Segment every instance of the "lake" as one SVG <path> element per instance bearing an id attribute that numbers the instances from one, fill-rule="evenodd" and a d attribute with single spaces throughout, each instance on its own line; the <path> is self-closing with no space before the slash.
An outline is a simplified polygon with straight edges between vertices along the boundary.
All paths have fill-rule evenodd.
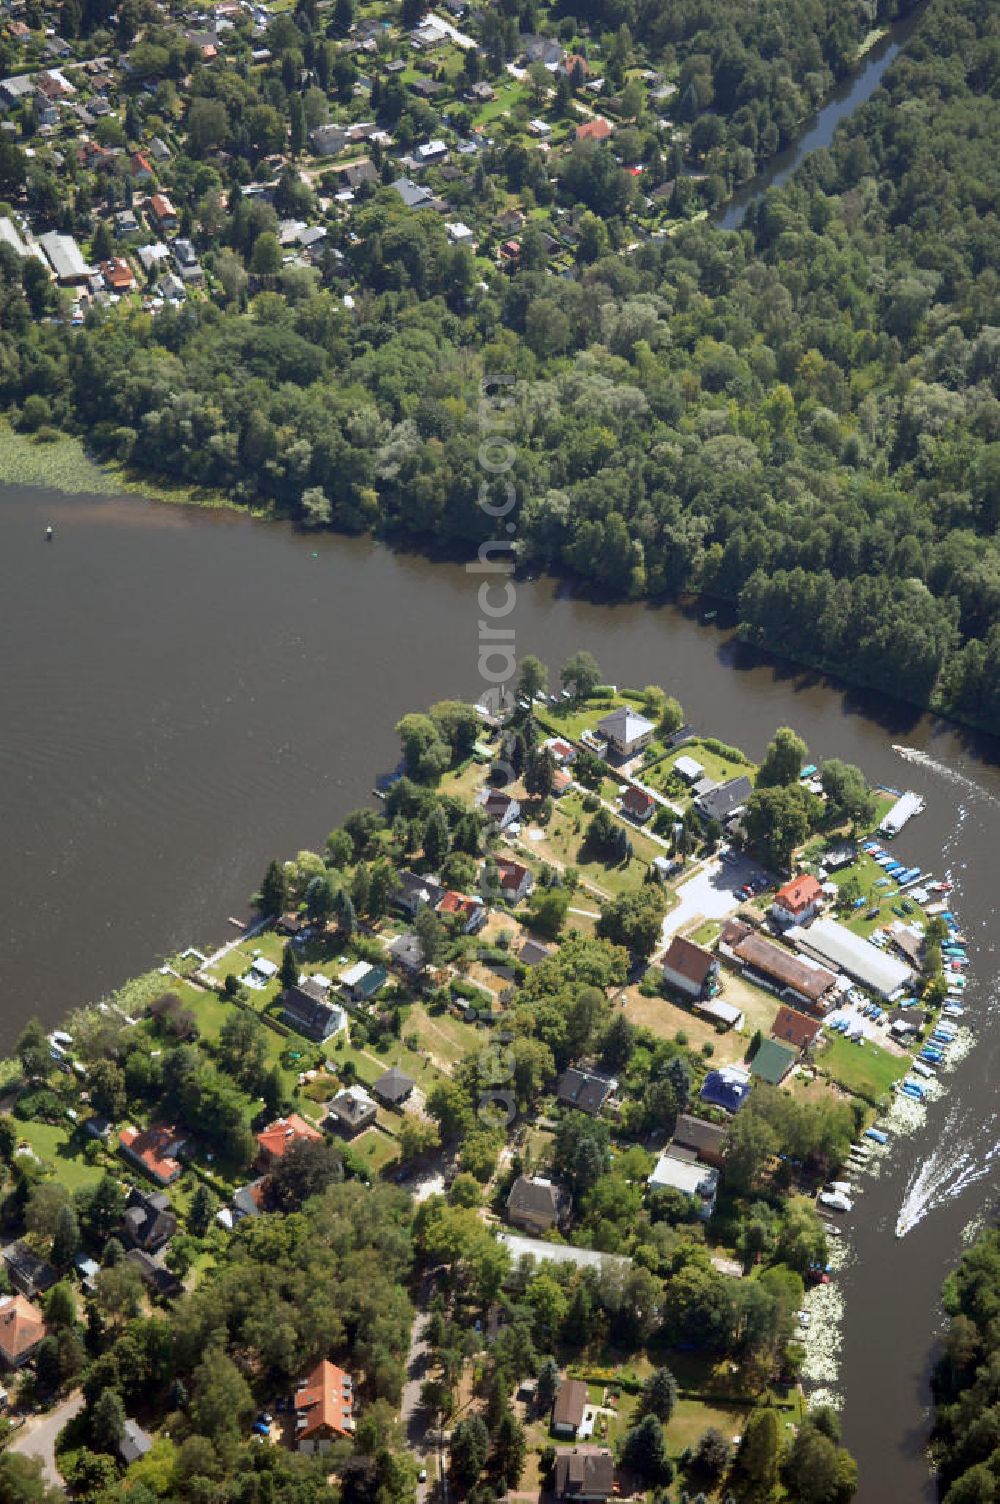
<path id="1" fill-rule="evenodd" d="M 9 487 L 0 491 L 0 806 L 4 844 L 0 897 L 8 923 L 0 959 L 1 1043 L 9 1047 L 26 1017 L 36 1012 L 49 1024 L 175 948 L 225 939 L 228 915 L 242 915 L 270 857 L 321 846 L 328 829 L 368 798 L 375 777 L 398 760 L 394 725 L 402 714 L 449 696 L 479 697 L 479 575 L 395 552 L 370 540 L 296 534 L 289 526 L 129 498 L 74 498 Z M 862 765 L 870 778 L 923 793 L 929 808 L 899 839 L 901 852 L 937 874 L 953 868 L 958 908 L 975 953 L 974 1010 L 985 1023 L 998 1006 L 993 887 L 1000 830 L 1000 776 L 993 749 L 901 706 L 869 701 L 818 676 L 760 658 L 721 629 L 671 607 L 591 604 L 550 581 L 518 582 L 512 624 L 518 653 L 536 652 L 555 671 L 578 646 L 592 650 L 609 680 L 623 684 L 659 683 L 680 699 L 692 724 L 760 755 L 776 725 L 791 724 L 805 736 L 815 759 L 837 755 Z M 921 1133 L 894 1148 L 889 1170 L 865 1192 L 852 1234 L 855 1262 L 843 1280 L 847 1305 L 843 1375 L 846 1438 L 861 1461 L 863 1504 L 934 1497 L 921 1456 L 929 1349 L 941 1280 L 956 1256 L 961 1229 L 985 1202 L 990 1151 L 1000 1138 L 994 1095 L 1000 1045 L 986 1034 Z M 902 1241 L 893 1234 L 904 1196 L 917 1225 Z M 907 761 L 893 744 L 915 749 Z"/>

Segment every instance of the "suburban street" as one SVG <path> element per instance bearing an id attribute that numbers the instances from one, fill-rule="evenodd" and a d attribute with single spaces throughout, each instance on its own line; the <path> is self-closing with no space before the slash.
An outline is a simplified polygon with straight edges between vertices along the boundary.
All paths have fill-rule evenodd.
<path id="1" fill-rule="evenodd" d="M 56 1467 L 54 1448 L 56 1437 L 62 1429 L 83 1407 L 83 1395 L 77 1390 L 50 1411 L 28 1422 L 8 1444 L 8 1451 L 42 1459 L 44 1479 L 52 1486 L 62 1487 L 63 1481 Z"/>

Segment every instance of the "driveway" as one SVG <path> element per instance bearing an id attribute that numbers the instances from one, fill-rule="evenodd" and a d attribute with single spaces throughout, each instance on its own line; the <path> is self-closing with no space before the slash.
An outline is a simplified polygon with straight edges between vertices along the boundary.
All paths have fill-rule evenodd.
<path id="1" fill-rule="evenodd" d="M 84 1406 L 83 1396 L 78 1390 L 50 1411 L 28 1422 L 8 1444 L 8 1451 L 38 1458 L 42 1461 L 45 1481 L 53 1487 L 63 1488 L 63 1481 L 57 1469 L 54 1450 L 55 1441 L 59 1432 Z"/>
<path id="2" fill-rule="evenodd" d="M 674 935 L 688 928 L 698 921 L 723 920 L 735 912 L 745 902 L 739 890 L 750 878 L 761 874 L 760 867 L 747 858 L 740 856 L 727 864 L 719 860 L 710 861 L 692 878 L 677 889 L 678 904 L 664 917 L 661 934 L 661 942 L 665 947 Z"/>

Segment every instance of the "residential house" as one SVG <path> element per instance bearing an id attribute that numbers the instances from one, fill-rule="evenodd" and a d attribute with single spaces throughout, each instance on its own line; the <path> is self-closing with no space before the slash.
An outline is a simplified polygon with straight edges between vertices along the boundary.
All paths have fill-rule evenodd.
<path id="1" fill-rule="evenodd" d="M 57 1280 L 58 1276 L 56 1270 L 22 1241 L 13 1241 L 2 1250 L 2 1255 L 11 1283 L 26 1297 L 33 1298 L 48 1291 Z"/>
<path id="2" fill-rule="evenodd" d="M 622 797 L 621 806 L 623 813 L 636 822 L 643 823 L 651 817 L 657 806 L 657 802 L 652 795 L 636 786 L 630 784 Z"/>
<path id="3" fill-rule="evenodd" d="M 294 1398 L 296 1422 L 295 1436 L 297 1449 L 306 1452 L 325 1450 L 332 1442 L 351 1436 L 355 1428 L 353 1413 L 353 1384 L 351 1376 L 325 1358 L 299 1385 Z"/>
<path id="4" fill-rule="evenodd" d="M 364 961 L 358 961 L 344 971 L 339 978 L 340 984 L 347 996 L 355 1003 L 363 1003 L 371 1000 L 388 981 L 388 973 L 385 967 L 372 965 Z"/>
<path id="5" fill-rule="evenodd" d="M 149 244 L 138 249 L 137 254 L 144 271 L 148 274 L 169 260 L 170 256 L 169 246 L 161 242 Z"/>
<path id="6" fill-rule="evenodd" d="M 342 152 L 347 143 L 347 132 L 343 125 L 317 125 L 313 132 L 310 132 L 310 144 L 317 156 L 337 156 L 337 152 Z"/>
<path id="7" fill-rule="evenodd" d="M 123 237 L 139 232 L 140 227 L 138 219 L 133 210 L 125 209 L 116 212 L 113 217 L 116 236 Z"/>
<path id="8" fill-rule="evenodd" d="M 237 1221 L 245 1217 L 256 1218 L 265 1208 L 267 1200 L 268 1180 L 266 1176 L 261 1176 L 236 1190 L 233 1194 L 231 1200 L 233 1219 Z"/>
<path id="9" fill-rule="evenodd" d="M 749 1095 L 751 1087 L 750 1073 L 745 1068 L 734 1065 L 728 1065 L 708 1072 L 699 1095 L 700 1100 L 709 1105 L 720 1107 L 727 1112 L 734 1113 L 740 1109 Z"/>
<path id="10" fill-rule="evenodd" d="M 346 1137 L 353 1137 L 374 1124 L 377 1119 L 377 1104 L 360 1085 L 351 1085 L 340 1092 L 328 1103 L 326 1126 Z"/>
<path id="11" fill-rule="evenodd" d="M 567 767 L 574 763 L 577 755 L 576 750 L 571 743 L 560 737 L 553 737 L 545 741 L 543 746 L 551 755 L 557 767 Z"/>
<path id="12" fill-rule="evenodd" d="M 569 1067 L 558 1078 L 556 1090 L 557 1098 L 562 1105 L 574 1108 L 590 1115 L 597 1115 L 617 1088 L 617 1080 L 581 1067 Z"/>
<path id="13" fill-rule="evenodd" d="M 395 1065 L 372 1083 L 371 1091 L 386 1107 L 400 1108 L 406 1102 L 413 1092 L 415 1085 L 414 1080 Z"/>
<path id="14" fill-rule="evenodd" d="M 567 54 L 560 63 L 558 72 L 572 79 L 578 69 L 583 79 L 589 78 L 591 70 L 588 60 L 581 54 Z"/>
<path id="15" fill-rule="evenodd" d="M 121 1460 L 127 1466 L 139 1460 L 149 1452 L 153 1445 L 153 1439 L 134 1419 L 126 1418 L 122 1434 L 118 1442 L 118 1454 Z"/>
<path id="16" fill-rule="evenodd" d="M 554 1436 L 564 1438 L 575 1439 L 583 1423 L 588 1401 L 588 1393 L 587 1384 L 582 1380 L 566 1378 L 560 1383 L 553 1404 L 551 1418 L 551 1431 Z"/>
<path id="17" fill-rule="evenodd" d="M 93 1258 L 83 1253 L 78 1253 L 73 1260 L 73 1266 L 83 1289 L 88 1295 L 94 1293 L 96 1289 L 96 1280 L 101 1268 L 100 1264 Z"/>
<path id="18" fill-rule="evenodd" d="M 534 887 L 534 878 L 530 869 L 520 862 L 499 857 L 496 861 L 496 868 L 500 894 L 507 903 L 515 904 L 528 897 Z"/>
<path id="19" fill-rule="evenodd" d="M 345 1010 L 330 998 L 328 990 L 323 987 L 312 977 L 284 990 L 281 995 L 282 1016 L 285 1023 L 315 1042 L 321 1042 L 347 1027 L 347 1016 Z"/>
<path id="20" fill-rule="evenodd" d="M 783 947 L 763 937 L 742 921 L 730 920 L 724 926 L 719 939 L 719 952 L 742 970 L 746 975 L 791 1002 L 802 1005 L 809 1011 L 822 1017 L 828 1010 L 835 991 L 836 974 L 808 958 L 793 954 Z"/>
<path id="21" fill-rule="evenodd" d="M 137 182 L 146 183 L 152 181 L 154 175 L 151 163 L 146 155 L 140 151 L 134 151 L 130 159 L 130 174 Z"/>
<path id="22" fill-rule="evenodd" d="M 169 1185 L 178 1179 L 182 1171 L 179 1155 L 185 1146 L 186 1138 L 174 1125 L 160 1124 L 140 1130 L 132 1126 L 124 1127 L 119 1134 L 119 1146 L 123 1154 L 160 1185 Z"/>
<path id="23" fill-rule="evenodd" d="M 425 207 L 429 204 L 433 196 L 430 190 L 423 186 L 415 184 L 410 178 L 400 177 L 391 184 L 392 188 L 396 191 L 406 207 L 411 208 Z"/>
<path id="24" fill-rule="evenodd" d="M 198 261 L 193 243 L 189 239 L 179 238 L 173 244 L 173 253 L 179 275 L 182 281 L 187 285 L 200 285 L 204 280 L 204 273 Z"/>
<path id="25" fill-rule="evenodd" d="M 154 136 L 150 142 L 149 151 L 154 160 L 161 163 L 169 159 L 171 155 L 170 150 L 164 141 L 158 136 Z"/>
<path id="26" fill-rule="evenodd" d="M 772 919 L 779 925 L 801 924 L 806 923 L 816 915 L 822 902 L 822 886 L 816 878 L 808 874 L 800 874 L 782 886 L 776 894 L 769 911 Z"/>
<path id="27" fill-rule="evenodd" d="M 47 1331 L 42 1312 L 20 1293 L 0 1297 L 0 1361 L 6 1368 L 15 1369 L 21 1367 L 31 1359 L 45 1338 Z"/>
<path id="28" fill-rule="evenodd" d="M 286 1117 L 279 1117 L 255 1135 L 258 1146 L 258 1164 L 262 1171 L 270 1170 L 285 1156 L 292 1145 L 298 1142 L 323 1142 L 323 1134 L 294 1111 Z"/>
<path id="29" fill-rule="evenodd" d="M 545 1178 L 520 1175 L 513 1183 L 506 1204 L 508 1222 L 528 1233 L 540 1236 L 557 1226 L 565 1217 L 569 1209 L 569 1199 L 566 1193 L 560 1186 Z"/>
<path id="30" fill-rule="evenodd" d="M 16 108 L 21 102 L 32 98 L 37 92 L 32 76 L 27 74 L 8 77 L 0 81 L 0 103 L 5 108 Z"/>
<path id="31" fill-rule="evenodd" d="M 125 1257 L 137 1270 L 143 1282 L 152 1295 L 165 1299 L 174 1299 L 184 1291 L 182 1281 L 168 1269 L 155 1261 L 151 1255 L 140 1249 L 130 1249 Z"/>
<path id="32" fill-rule="evenodd" d="M 462 221 L 448 221 L 445 226 L 448 237 L 452 244 L 473 247 L 475 240 L 474 232 Z"/>
<path id="33" fill-rule="evenodd" d="M 575 138 L 577 142 L 593 142 L 597 143 L 607 140 L 613 133 L 613 128 L 606 118 L 597 116 L 576 127 Z"/>
<path id="34" fill-rule="evenodd" d="M 564 54 L 563 49 L 558 42 L 551 38 L 533 35 L 524 37 L 524 56 L 527 63 L 540 62 L 551 71 L 555 71 L 561 62 Z"/>
<path id="35" fill-rule="evenodd" d="M 161 1192 L 147 1193 L 135 1187 L 131 1192 L 122 1219 L 122 1228 L 127 1245 L 152 1253 L 165 1246 L 178 1230 L 178 1220 L 165 1193 Z"/>
<path id="36" fill-rule="evenodd" d="M 436 878 L 416 875 L 407 869 L 398 874 L 398 886 L 393 898 L 394 904 L 411 916 L 415 916 L 418 911 L 426 906 L 436 907 L 444 895 L 445 890 Z"/>
<path id="37" fill-rule="evenodd" d="M 488 920 L 488 910 L 481 898 L 468 896 L 449 890 L 443 896 L 436 907 L 436 911 L 443 919 L 455 921 L 466 935 L 476 934 Z"/>
<path id="38" fill-rule="evenodd" d="M 780 1085 L 796 1063 L 798 1051 L 788 1045 L 772 1039 L 767 1039 L 760 1044 L 750 1063 L 750 1069 L 753 1077 L 773 1086 Z"/>
<path id="39" fill-rule="evenodd" d="M 155 193 L 147 201 L 146 207 L 162 233 L 168 233 L 176 230 L 179 220 L 177 213 L 168 196 L 162 193 Z"/>
<path id="40" fill-rule="evenodd" d="M 798 1054 L 805 1054 L 815 1043 L 821 1031 L 821 1023 L 786 1005 L 782 1005 L 779 1009 L 772 1026 L 771 1032 L 774 1038 L 792 1046 Z"/>
<path id="41" fill-rule="evenodd" d="M 354 191 L 366 183 L 378 183 L 380 179 L 379 171 L 370 159 L 365 158 L 354 162 L 346 163 L 336 169 L 336 175 L 347 189 Z"/>
<path id="42" fill-rule="evenodd" d="M 725 826 L 736 819 L 743 811 L 753 791 L 753 786 L 748 776 L 742 775 L 698 794 L 695 800 L 695 808 L 705 821 L 715 820 Z"/>
<path id="43" fill-rule="evenodd" d="M 673 765 L 673 772 L 690 785 L 698 783 L 705 775 L 704 767 L 693 758 L 685 754 L 676 759 Z"/>
<path id="44" fill-rule="evenodd" d="M 620 758 L 630 759 L 645 748 L 653 738 L 656 728 L 654 723 L 629 707 L 622 707 L 599 720 L 597 730 L 607 743 L 609 749 Z"/>
<path id="45" fill-rule="evenodd" d="M 127 294 L 135 288 L 135 277 L 127 260 L 122 257 L 114 257 L 107 261 L 100 263 L 100 268 L 106 288 L 110 291 L 120 295 Z"/>
<path id="46" fill-rule="evenodd" d="M 536 966 L 548 959 L 552 953 L 549 947 L 539 941 L 527 939 L 522 944 L 518 952 L 518 957 L 526 966 Z"/>
<path id="47" fill-rule="evenodd" d="M 428 165 L 443 161 L 447 156 L 447 146 L 441 139 L 435 139 L 419 145 L 416 149 L 416 155 L 420 165 Z"/>
<path id="48" fill-rule="evenodd" d="M 480 791 L 476 798 L 476 803 L 490 820 L 496 823 L 502 831 L 507 829 L 518 820 L 521 810 L 519 802 L 502 790 L 490 788 Z"/>
<path id="49" fill-rule="evenodd" d="M 572 1448 L 562 1448 L 557 1453 L 554 1472 L 553 1490 L 557 1499 L 575 1501 L 575 1504 L 604 1504 L 612 1495 L 614 1488 L 614 1459 L 609 1449 L 597 1446 L 579 1446 Z"/>
<path id="50" fill-rule="evenodd" d="M 393 962 L 397 965 L 410 977 L 419 977 L 425 969 L 425 959 L 422 944 L 415 933 L 407 933 L 395 938 L 389 945 L 389 953 Z"/>
<path id="51" fill-rule="evenodd" d="M 466 90 L 466 98 L 473 102 L 483 104 L 491 102 L 496 96 L 495 91 L 491 85 L 485 81 L 479 81 Z"/>
<path id="52" fill-rule="evenodd" d="M 673 937 L 661 960 L 664 979 L 669 985 L 689 998 L 699 999 L 709 994 L 717 980 L 719 965 L 717 958 L 713 954 L 690 940 L 678 935 Z"/>
<path id="53" fill-rule="evenodd" d="M 685 1113 L 678 1115 L 672 1140 L 675 1148 L 691 1152 L 702 1162 L 720 1168 L 724 1159 L 724 1143 L 727 1131 L 724 1125 L 710 1122 Z"/>
<path id="54" fill-rule="evenodd" d="M 658 1160 L 647 1182 L 651 1189 L 672 1189 L 692 1198 L 696 1201 L 698 1216 L 708 1222 L 714 1211 L 718 1192 L 719 1170 L 677 1153 L 668 1147 Z"/>

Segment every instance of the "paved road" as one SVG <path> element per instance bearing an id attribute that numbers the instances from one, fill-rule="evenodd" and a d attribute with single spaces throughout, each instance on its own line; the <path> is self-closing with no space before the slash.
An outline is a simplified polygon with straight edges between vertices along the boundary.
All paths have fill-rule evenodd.
<path id="1" fill-rule="evenodd" d="M 752 876 L 759 875 L 761 869 L 750 860 L 741 856 L 729 864 L 716 860 L 711 861 L 677 889 L 678 904 L 664 917 L 660 941 L 665 947 L 674 935 L 692 925 L 695 921 L 721 920 L 734 913 L 744 901 L 739 890 Z"/>
<path id="2" fill-rule="evenodd" d="M 8 1445 L 9 1451 L 39 1458 L 43 1464 L 43 1476 L 50 1485 L 62 1488 L 63 1481 L 57 1469 L 54 1450 L 56 1437 L 65 1425 L 82 1409 L 84 1401 L 81 1392 L 75 1392 L 53 1409 L 35 1420 L 29 1421 Z"/>
<path id="3" fill-rule="evenodd" d="M 406 1363 L 406 1376 L 401 1397 L 401 1422 L 407 1444 L 417 1457 L 420 1465 L 425 1466 L 428 1449 L 427 1436 L 428 1415 L 420 1405 L 420 1393 L 422 1385 L 427 1376 L 429 1348 L 426 1338 L 426 1330 L 429 1318 L 426 1308 L 430 1295 L 430 1284 L 426 1281 L 422 1284 L 417 1300 L 417 1307 L 411 1329 L 409 1350 Z M 432 1461 L 427 1482 L 417 1485 L 417 1504 L 423 1504 L 433 1484 L 434 1466 Z"/>

